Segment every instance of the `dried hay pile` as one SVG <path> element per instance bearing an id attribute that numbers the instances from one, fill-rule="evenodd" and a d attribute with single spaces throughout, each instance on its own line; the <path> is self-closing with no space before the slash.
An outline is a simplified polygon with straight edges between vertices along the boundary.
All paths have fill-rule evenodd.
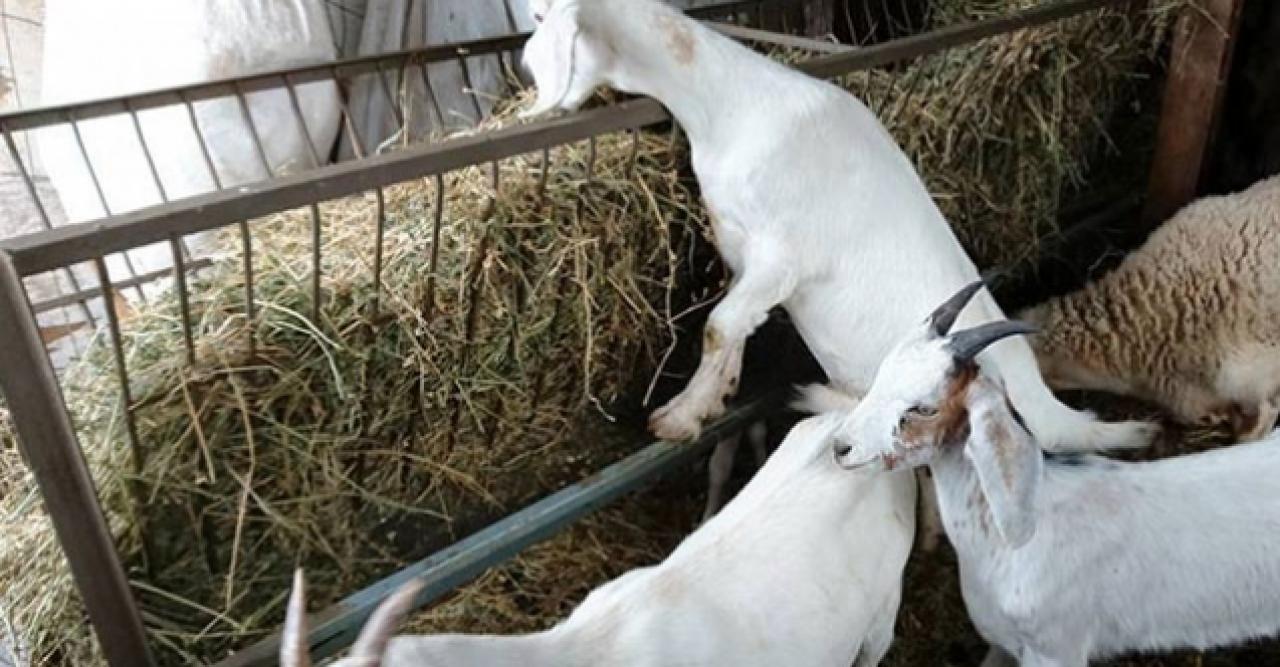
<path id="1" fill-rule="evenodd" d="M 376 308 L 372 283 L 377 202 L 371 194 L 322 204 L 323 305 L 319 324 L 310 323 L 311 228 L 309 211 L 293 211 L 253 223 L 255 320 L 247 323 L 240 257 L 224 259 L 191 283 L 198 364 L 186 366 L 176 298 L 153 300 L 124 324 L 141 444 L 135 455 L 128 445 L 108 346 L 99 344 L 69 375 L 67 395 L 155 644 L 167 663 L 213 660 L 271 630 L 280 618 L 290 570 L 299 563 L 308 567 L 311 604 L 318 607 L 624 454 L 625 447 L 595 435 L 600 413 L 620 397 L 639 395 L 672 338 L 671 320 L 692 300 L 681 279 L 705 221 L 690 182 L 681 177 L 682 149 L 665 135 L 641 133 L 637 152 L 626 134 L 600 138 L 593 156 L 585 143 L 552 150 L 544 205 L 539 202 L 539 155 L 503 161 L 496 196 L 488 166 L 449 174 L 438 245 L 434 237 L 434 183 L 414 182 L 387 188 L 382 281 Z M 1036 239 L 1053 228 L 1063 194 L 1079 183 L 1104 140 L 1103 128 L 1160 42 L 1164 13 L 1131 23 L 1125 14 L 1106 12 L 965 47 L 886 71 L 854 74 L 843 82 L 877 109 L 920 168 L 960 235 L 983 266 L 1035 253 Z M 652 521 L 661 509 L 637 500 L 598 516 L 487 576 L 414 621 L 418 628 L 511 631 L 545 627 L 565 613 L 592 585 L 664 554 L 691 522 Z M 9 528 L 0 538 L 0 612 L 18 628 L 38 664 L 92 664 L 99 658 L 62 559 L 25 470 L 10 447 L 2 450 L 0 513 Z M 1024 0 L 944 0 L 935 8 L 935 23 L 1004 13 L 1029 3 Z M 240 238 L 233 228 L 223 240 L 238 255 Z M 485 126 L 511 123 L 510 108 Z"/>
<path id="2" fill-rule="evenodd" d="M 1182 0 L 1160 0 L 1139 11 L 1126 5 L 987 39 L 887 69 L 856 72 L 841 82 L 874 109 L 913 161 L 942 210 L 979 267 L 1008 266 L 1039 253 L 1039 241 L 1058 230 L 1058 209 L 1086 186 L 1091 164 L 1140 147 L 1111 145 L 1107 132 L 1115 116 L 1135 102 L 1135 93 L 1148 76 Z M 992 18 L 1045 3 L 1040 0 L 933 0 L 931 22 L 936 27 Z"/>
<path id="3" fill-rule="evenodd" d="M 293 211 L 252 223 L 256 350 L 251 354 L 237 229 L 227 230 L 223 245 L 233 253 L 191 284 L 197 363 L 187 367 L 177 299 L 171 295 L 142 306 L 123 326 L 143 459 L 138 475 L 120 409 L 108 345 L 98 345 L 68 374 L 66 394 L 152 633 L 167 663 L 208 660 L 261 635 L 279 622 L 290 569 L 304 563 L 311 574 L 314 604 L 324 604 L 624 455 L 629 447 L 582 429 L 623 396 L 642 392 L 673 336 L 668 325 L 688 295 L 678 285 L 681 268 L 704 222 L 668 134 L 612 135 L 551 151 L 544 204 L 539 153 L 503 161 L 495 193 L 489 165 L 448 174 L 437 247 L 434 236 L 435 184 L 418 181 L 386 188 L 381 291 L 375 308 L 373 278 L 376 201 L 372 194 L 321 204 L 324 296 L 319 323 L 311 323 L 311 212 Z M 51 533 L 35 504 L 17 509 L 6 500 L 3 511 L 19 529 L 0 536 L 0 570 L 14 622 L 30 635 L 41 662 L 88 663 L 95 655 Z M 489 127 L 510 123 L 508 112 L 487 123 Z"/>

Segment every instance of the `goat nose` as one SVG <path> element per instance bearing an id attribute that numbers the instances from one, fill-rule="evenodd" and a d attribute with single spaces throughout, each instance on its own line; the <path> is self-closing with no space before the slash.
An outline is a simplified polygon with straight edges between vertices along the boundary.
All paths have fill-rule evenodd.
<path id="1" fill-rule="evenodd" d="M 837 457 L 843 457 L 849 454 L 853 449 L 852 445 L 844 443 L 838 443 L 834 445 L 834 452 Z"/>

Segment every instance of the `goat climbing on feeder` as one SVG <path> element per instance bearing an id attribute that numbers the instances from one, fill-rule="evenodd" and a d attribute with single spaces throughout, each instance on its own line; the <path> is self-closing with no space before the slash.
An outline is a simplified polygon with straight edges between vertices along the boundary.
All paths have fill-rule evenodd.
<path id="1" fill-rule="evenodd" d="M 850 93 L 761 56 L 655 0 L 535 0 L 529 3 L 539 25 L 526 47 L 523 59 L 537 86 L 537 98 L 527 115 L 579 107 L 599 85 L 651 96 L 665 105 L 686 132 L 692 148 L 692 164 L 711 215 L 716 245 L 734 276 L 726 295 L 713 309 L 704 332 L 700 364 L 686 389 L 650 417 L 653 432 L 668 440 L 695 438 L 704 420 L 724 412 L 724 398 L 736 391 L 745 340 L 764 321 L 770 308 L 782 305 L 834 385 L 852 395 L 866 388 L 891 345 L 936 303 L 979 276 L 911 164 L 873 113 Z M 1156 429 L 1146 422 L 1104 423 L 1060 403 L 1045 385 L 1027 342 L 1013 339 L 991 349 L 983 361 L 1008 384 L 1011 398 L 1041 443 L 1057 450 L 1146 445 Z M 984 294 L 962 320 L 968 325 L 1003 318 L 994 300 Z"/>
<path id="2" fill-rule="evenodd" d="M 964 600 L 976 629 L 994 646 L 984 665 L 1004 664 L 1014 657 L 1024 666 L 1086 667 L 1088 660 L 1141 650 L 1216 647 L 1280 633 L 1280 564 L 1273 545 L 1280 528 L 1280 498 L 1273 489 L 1280 472 L 1280 439 L 1147 463 L 1125 463 L 1095 456 L 1047 459 L 996 377 L 975 362 L 977 354 L 1004 337 L 1035 331 L 1022 322 L 993 322 L 948 334 L 957 314 L 980 287 L 977 283 L 957 294 L 888 354 L 872 386 L 835 436 L 834 457 L 842 466 L 859 471 L 850 481 L 863 486 L 866 472 L 891 471 L 893 475 L 926 465 L 933 471 L 944 525 L 958 554 Z"/>
<path id="3" fill-rule="evenodd" d="M 1235 194 L 1204 198 L 1182 209 L 1110 273 L 1074 293 L 1058 297 L 1019 313 L 1018 317 L 1039 326 L 1044 333 L 1031 342 L 1049 385 L 1061 389 L 1094 389 L 1134 395 L 1158 403 L 1183 422 L 1195 424 L 1228 424 L 1239 441 L 1258 440 L 1272 430 L 1280 413 L 1280 264 L 1280 175 Z"/>

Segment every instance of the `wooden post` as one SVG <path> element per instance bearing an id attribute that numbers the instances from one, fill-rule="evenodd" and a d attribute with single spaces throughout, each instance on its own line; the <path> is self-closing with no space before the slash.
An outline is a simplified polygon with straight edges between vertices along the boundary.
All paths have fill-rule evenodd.
<path id="1" fill-rule="evenodd" d="M 145 637 L 142 620 L 103 514 L 88 467 L 79 448 L 54 371 L 48 359 L 19 276 L 8 253 L 0 252 L 0 345 L 0 383 L 18 434 L 18 445 L 37 482 L 56 533 L 108 663 L 114 667 L 153 665 Z"/>
<path id="2" fill-rule="evenodd" d="M 1186 8 L 1176 24 L 1169 71 L 1165 89 L 1155 151 L 1142 219 L 1146 229 L 1158 224 L 1196 197 L 1213 141 L 1226 86 L 1243 0 L 1199 0 Z"/>

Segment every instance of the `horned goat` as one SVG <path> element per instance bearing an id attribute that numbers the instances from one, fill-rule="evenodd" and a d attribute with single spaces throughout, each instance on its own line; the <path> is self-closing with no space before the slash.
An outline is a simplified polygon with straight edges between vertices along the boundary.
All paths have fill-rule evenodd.
<path id="1" fill-rule="evenodd" d="M 1030 324 L 998 321 L 947 335 L 956 315 L 979 286 L 973 285 L 948 302 L 885 358 L 876 381 L 835 437 L 834 456 L 841 465 L 864 473 L 929 466 L 934 474 L 944 526 L 959 556 L 962 593 L 974 626 L 994 646 L 985 664 L 1002 664 L 1015 657 L 1024 666 L 1084 667 L 1089 660 L 1128 652 L 1180 648 L 1205 649 L 1280 632 L 1280 563 L 1273 544 L 1280 529 L 1280 497 L 1273 491 L 1280 472 L 1280 439 L 1148 463 L 1123 463 L 1092 455 L 1047 460 L 996 377 L 974 363 L 975 354 L 1002 337 L 1034 331 Z"/>
<path id="2" fill-rule="evenodd" d="M 839 415 L 822 415 L 800 422 L 735 499 L 688 537 L 659 565 L 634 570 L 592 591 L 567 619 L 547 631 L 519 636 L 469 635 L 403 636 L 390 640 L 382 664 L 388 667 L 435 665 L 454 667 L 647 667 L 659 665 L 765 667 L 800 665 L 807 667 L 848 667 L 854 659 L 859 667 L 876 666 L 890 645 L 901 592 L 902 573 L 911 545 L 915 516 L 908 510 L 915 488 L 911 473 L 870 477 L 853 485 L 830 455 L 830 438 L 840 422 Z"/>
<path id="3" fill-rule="evenodd" d="M 716 245 L 735 278 L 725 296 L 713 309 L 704 332 L 700 364 L 688 386 L 650 418 L 653 432 L 669 441 L 694 438 L 704 420 L 724 412 L 724 398 L 736 391 L 745 339 L 765 320 L 769 309 L 782 304 L 834 385 L 853 394 L 869 385 L 879 361 L 895 341 L 937 301 L 979 276 L 911 164 L 873 113 L 848 92 L 764 57 L 655 0 L 532 0 L 529 5 L 539 23 L 523 54 L 537 86 L 537 98 L 526 115 L 579 107 L 600 85 L 654 97 L 668 108 L 690 139 L 693 166 L 710 213 Z M 1146 444 L 1155 428 L 1143 422 L 1103 423 L 1058 402 L 1043 382 L 1027 342 L 1014 339 L 992 349 L 985 359 L 1010 386 L 1012 399 L 1043 444 L 1070 450 Z M 1003 318 L 994 300 L 984 295 L 964 320 L 974 324 Z"/>
<path id="4" fill-rule="evenodd" d="M 1095 389 L 1135 395 L 1162 405 L 1181 421 L 1189 423 L 1229 422 L 1239 440 L 1258 440 L 1271 430 L 1280 411 L 1280 264 L 1280 179 L 1277 175 L 1242 192 L 1199 200 L 1177 213 L 1113 271 L 1079 291 L 1053 299 L 1020 313 L 1018 318 L 1037 325 L 1044 333 L 1031 342 L 1047 382 L 1057 389 Z"/>

